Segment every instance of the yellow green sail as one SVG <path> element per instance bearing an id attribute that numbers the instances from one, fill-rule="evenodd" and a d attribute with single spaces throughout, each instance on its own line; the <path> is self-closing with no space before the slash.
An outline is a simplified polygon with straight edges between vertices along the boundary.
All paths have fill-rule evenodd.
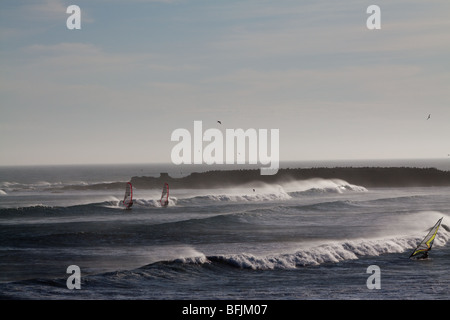
<path id="1" fill-rule="evenodd" d="M 442 218 L 437 221 L 437 222 L 430 230 L 429 232 L 416 248 L 410 256 L 410 258 L 422 258 L 427 256 L 428 251 L 430 251 L 432 247 L 435 238 L 443 218 Z"/>

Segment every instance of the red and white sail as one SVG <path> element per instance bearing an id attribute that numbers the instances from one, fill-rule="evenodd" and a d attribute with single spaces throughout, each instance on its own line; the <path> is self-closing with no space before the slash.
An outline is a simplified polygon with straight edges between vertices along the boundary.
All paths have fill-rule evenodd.
<path id="1" fill-rule="evenodd" d="M 123 205 L 127 207 L 128 208 L 130 208 L 133 202 L 132 197 L 133 194 L 132 189 L 132 185 L 129 181 L 126 186 L 125 194 L 123 202 Z"/>
<path id="2" fill-rule="evenodd" d="M 168 202 L 169 194 L 169 185 L 166 183 L 165 183 L 163 188 L 161 197 L 160 201 L 161 205 L 165 207 L 167 206 L 169 201 Z"/>

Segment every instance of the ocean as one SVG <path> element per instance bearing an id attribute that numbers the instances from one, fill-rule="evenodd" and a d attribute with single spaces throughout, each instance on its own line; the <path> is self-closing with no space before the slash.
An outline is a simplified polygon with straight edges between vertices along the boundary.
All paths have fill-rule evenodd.
<path id="1" fill-rule="evenodd" d="M 120 204 L 126 188 L 90 190 L 89 186 L 96 183 L 127 182 L 133 176 L 158 176 L 163 171 L 174 177 L 182 177 L 196 171 L 207 171 L 209 167 L 180 167 L 172 165 L 132 164 L 122 165 L 0 167 L 0 299 L 67 300 L 250 300 L 449 300 L 450 276 L 448 264 L 450 260 L 450 187 L 369 188 L 337 179 L 312 179 L 254 186 L 250 184 L 214 189 L 171 189 L 168 208 L 160 207 L 161 189 L 134 189 L 132 210 L 125 210 Z M 428 260 L 414 261 L 407 257 L 441 216 L 443 220 Z M 449 160 L 435 161 L 420 160 L 401 164 L 450 170 Z M 69 288 L 76 278 L 70 266 L 79 268 L 79 288 Z M 291 167 L 309 167 L 315 163 L 287 163 Z M 395 163 L 370 162 L 361 165 L 398 165 Z M 68 190 L 67 186 L 87 187 Z M 344 164 L 329 162 L 327 166 Z"/>

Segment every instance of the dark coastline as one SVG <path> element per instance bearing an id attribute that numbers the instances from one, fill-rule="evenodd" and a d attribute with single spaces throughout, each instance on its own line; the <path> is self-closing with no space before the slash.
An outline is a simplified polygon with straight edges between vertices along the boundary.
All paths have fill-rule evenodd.
<path id="1" fill-rule="evenodd" d="M 352 184 L 367 187 L 419 187 L 450 186 L 450 171 L 443 171 L 433 168 L 389 167 L 336 167 L 334 168 L 312 168 L 280 169 L 276 175 L 260 175 L 260 169 L 248 170 L 222 170 L 202 172 L 200 173 L 195 172 L 185 177 L 179 178 L 172 178 L 166 173 L 161 173 L 160 177 L 134 176 L 130 180 L 134 187 L 142 189 L 147 189 L 160 188 L 166 181 L 172 189 L 180 188 L 191 189 L 230 187 L 250 183 L 257 185 L 259 183 L 281 183 L 289 181 L 313 179 L 313 178 L 332 179 L 340 179 Z M 96 189 L 94 190 L 123 188 L 125 182 L 108 183 L 94 184 L 86 186 L 66 186 L 65 189 Z"/>

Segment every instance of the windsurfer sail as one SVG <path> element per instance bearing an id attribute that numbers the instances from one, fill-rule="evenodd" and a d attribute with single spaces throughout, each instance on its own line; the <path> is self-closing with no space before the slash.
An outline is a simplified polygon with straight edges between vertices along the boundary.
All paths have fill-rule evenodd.
<path id="1" fill-rule="evenodd" d="M 410 258 L 421 259 L 425 259 L 428 257 L 428 253 L 431 249 L 435 238 L 442 220 L 444 218 L 440 218 L 437 222 L 430 230 L 428 234 L 426 236 L 419 244 L 410 256 Z"/>
<path id="2" fill-rule="evenodd" d="M 132 204 L 133 206 L 132 191 L 132 185 L 129 181 L 126 186 L 125 194 L 123 202 L 123 204 L 126 208 L 127 209 L 131 209 Z"/>
<path id="3" fill-rule="evenodd" d="M 166 183 L 165 183 L 163 188 L 161 198 L 160 200 L 161 206 L 166 207 L 168 207 L 167 206 L 169 202 L 168 200 L 169 196 L 169 185 Z"/>

